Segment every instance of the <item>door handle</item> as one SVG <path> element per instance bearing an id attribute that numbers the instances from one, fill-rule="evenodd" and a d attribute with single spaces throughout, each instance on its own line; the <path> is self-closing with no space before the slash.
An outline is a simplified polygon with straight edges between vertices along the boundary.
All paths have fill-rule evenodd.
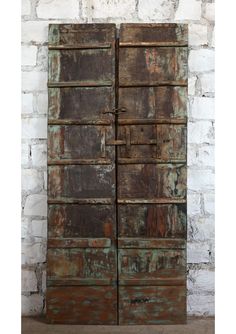
<path id="1" fill-rule="evenodd" d="M 108 113 L 116 115 L 118 115 L 122 113 L 127 112 L 127 109 L 124 107 L 120 107 L 122 108 L 113 108 L 112 111 L 103 111 L 103 114 L 108 114 Z"/>

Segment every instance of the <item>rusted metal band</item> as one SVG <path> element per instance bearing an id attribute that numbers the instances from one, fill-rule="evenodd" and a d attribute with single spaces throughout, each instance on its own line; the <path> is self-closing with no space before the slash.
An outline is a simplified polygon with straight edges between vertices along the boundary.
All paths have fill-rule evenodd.
<path id="1" fill-rule="evenodd" d="M 109 86 L 108 87 L 113 85 L 113 82 L 111 81 L 88 81 L 90 82 L 82 81 L 64 81 L 66 82 L 60 81 L 62 82 L 48 82 L 48 86 L 49 88 L 66 87 L 105 87 Z"/>
<path id="2" fill-rule="evenodd" d="M 186 243 L 185 239 L 181 239 L 153 238 L 118 238 L 118 247 L 121 248 L 130 248 L 141 249 L 145 248 L 152 249 L 185 249 L 186 247 Z"/>
<path id="3" fill-rule="evenodd" d="M 62 198 L 50 199 L 49 197 L 48 202 L 48 204 L 108 204 L 106 205 L 114 204 L 115 200 L 116 199 L 108 198 L 82 198 L 78 199 L 74 198 Z"/>
<path id="4" fill-rule="evenodd" d="M 48 165 L 108 165 L 112 164 L 112 161 L 109 159 L 61 159 L 59 160 L 48 160 Z"/>
<path id="5" fill-rule="evenodd" d="M 111 239 L 107 238 L 49 238 L 47 244 L 49 249 L 50 248 L 107 248 L 111 247 Z"/>
<path id="6" fill-rule="evenodd" d="M 142 198 L 138 199 L 121 198 L 117 200 L 118 205 L 119 204 L 182 204 L 186 203 L 186 199 L 182 198 L 162 198 L 146 199 Z"/>

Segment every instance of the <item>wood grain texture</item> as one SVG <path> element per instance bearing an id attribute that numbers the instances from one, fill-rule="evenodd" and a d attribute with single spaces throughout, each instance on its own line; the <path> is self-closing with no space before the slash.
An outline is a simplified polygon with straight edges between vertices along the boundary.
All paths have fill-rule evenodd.
<path id="1" fill-rule="evenodd" d="M 119 323 L 123 325 L 129 324 L 130 325 L 142 325 L 147 324 L 151 325 L 164 324 L 178 324 L 186 322 L 186 290 L 184 286 L 147 286 L 149 287 L 139 286 L 133 287 L 129 286 L 127 287 L 121 286 L 119 289 Z"/>
<path id="2" fill-rule="evenodd" d="M 102 325 L 106 324 L 113 325 L 117 324 L 117 294 L 116 287 L 104 286 L 73 286 L 63 287 L 51 287 L 47 289 L 46 297 L 47 313 L 47 320 L 52 323 L 58 323 L 65 324 L 63 323 L 93 325 Z"/>
<path id="3" fill-rule="evenodd" d="M 167 47 L 149 48 L 143 47 L 141 48 L 121 48 L 119 52 L 119 85 L 124 86 L 133 86 L 141 84 L 145 86 L 151 86 L 163 82 L 179 82 L 182 84 L 187 84 L 187 48 L 177 48 L 175 47 L 171 48 Z"/>

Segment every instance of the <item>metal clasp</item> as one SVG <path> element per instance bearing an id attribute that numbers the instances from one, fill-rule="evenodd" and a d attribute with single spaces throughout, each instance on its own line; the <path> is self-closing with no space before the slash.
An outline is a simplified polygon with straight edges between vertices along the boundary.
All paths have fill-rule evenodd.
<path id="1" fill-rule="evenodd" d="M 113 108 L 112 111 L 103 111 L 103 114 L 112 113 L 110 114 L 118 115 L 122 113 L 127 112 L 127 109 L 124 107 L 120 107 L 122 108 Z"/>

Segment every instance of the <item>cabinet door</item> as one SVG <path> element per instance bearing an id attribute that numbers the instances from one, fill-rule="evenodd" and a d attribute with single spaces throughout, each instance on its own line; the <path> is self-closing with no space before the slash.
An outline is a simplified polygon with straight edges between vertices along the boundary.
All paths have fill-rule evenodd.
<path id="1" fill-rule="evenodd" d="M 54 323 L 102 324 L 117 324 L 117 286 L 116 215 L 115 198 L 116 194 L 115 161 L 115 146 L 105 146 L 106 140 L 115 139 L 115 130 L 114 115 L 107 113 L 115 107 L 115 24 L 51 24 L 49 30 L 49 74 L 48 87 L 49 101 L 48 124 L 48 241 L 47 264 L 47 320 Z"/>
<path id="2" fill-rule="evenodd" d="M 187 26 L 176 24 L 122 24 L 120 33 L 119 50 L 119 76 L 118 103 L 120 108 L 125 108 L 126 112 L 120 114 L 118 118 L 118 138 L 125 144 L 118 147 L 118 175 L 117 179 L 118 225 L 118 270 L 119 324 L 161 324 L 184 323 L 186 319 L 186 147 L 187 133 L 186 129 L 187 103 Z"/>

